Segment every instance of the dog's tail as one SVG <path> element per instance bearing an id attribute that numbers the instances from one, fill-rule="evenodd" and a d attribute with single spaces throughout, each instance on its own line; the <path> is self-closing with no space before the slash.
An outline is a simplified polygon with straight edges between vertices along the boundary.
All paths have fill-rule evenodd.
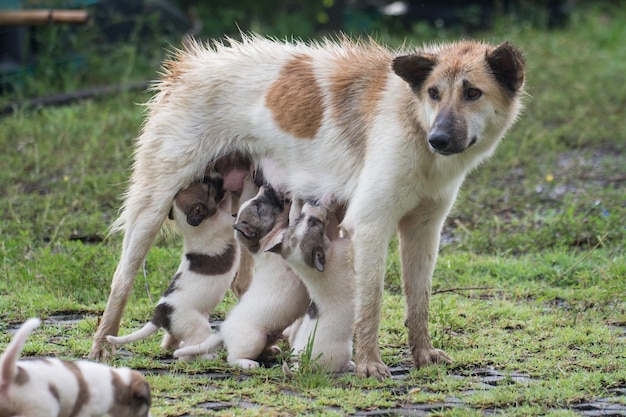
<path id="1" fill-rule="evenodd" d="M 36 328 L 40 325 L 41 321 L 39 318 L 31 318 L 24 323 L 17 332 L 0 359 L 0 388 L 14 380 L 17 370 L 17 362 L 22 351 L 27 338 L 32 332 Z"/>
<path id="2" fill-rule="evenodd" d="M 207 337 L 202 343 L 198 344 L 185 346 L 174 351 L 173 356 L 176 358 L 184 356 L 194 355 L 198 355 L 213 352 L 218 349 L 223 342 L 223 336 L 218 332 L 216 332 Z"/>
<path id="3" fill-rule="evenodd" d="M 150 336 L 158 331 L 160 327 L 151 322 L 148 322 L 140 329 L 128 335 L 124 336 L 114 336 L 110 335 L 106 336 L 106 340 L 110 343 L 114 345 L 120 345 L 144 339 Z"/>

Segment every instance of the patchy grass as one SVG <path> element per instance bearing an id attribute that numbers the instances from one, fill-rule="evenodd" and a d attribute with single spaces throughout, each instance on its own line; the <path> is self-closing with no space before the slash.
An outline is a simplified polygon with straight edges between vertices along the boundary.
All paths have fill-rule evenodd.
<path id="1" fill-rule="evenodd" d="M 347 375 L 330 378 L 304 374 L 288 379 L 278 367 L 243 372 L 227 368 L 223 358 L 191 364 L 173 362 L 160 351 L 158 336 L 130 345 L 111 363 L 143 370 L 153 386 L 155 416 L 204 415 L 284 415 L 307 414 L 343 415 L 368 411 L 429 406 L 432 413 L 444 416 L 474 416 L 493 409 L 512 416 L 575 415 L 576 405 L 598 398 L 615 398 L 614 403 L 625 403 L 626 371 L 625 229 L 626 203 L 624 162 L 626 147 L 623 121 L 626 117 L 626 12 L 615 8 L 605 10 L 595 7 L 574 12 L 571 28 L 548 32 L 502 20 L 493 31 L 478 36 L 497 42 L 507 38 L 527 52 L 529 97 L 524 115 L 489 163 L 469 176 L 447 225 L 433 283 L 431 330 L 435 346 L 445 349 L 455 360 L 452 364 L 414 370 L 407 347 L 399 262 L 393 241 L 388 264 L 380 339 L 384 361 L 393 367 L 395 378 L 382 382 Z M 25 355 L 55 355 L 79 359 L 87 355 L 98 318 L 104 308 L 122 239 L 105 236 L 117 212 L 129 173 L 133 142 L 143 118 L 143 109 L 135 104 L 149 99 L 145 93 L 125 93 L 114 97 L 33 112 L 23 110 L 0 120 L 0 317 L 0 343 L 3 347 L 11 337 L 4 331 L 31 316 L 80 315 L 78 322 L 49 321 L 35 333 L 25 350 Z M 122 324 L 124 333 L 143 324 L 178 265 L 181 242 L 174 236 L 162 236 L 152 250 L 138 279 Z M 213 318 L 223 318 L 236 299 L 229 293 Z M 500 372 L 494 385 L 485 372 Z M 463 402 L 451 407 L 451 397 Z M 442 31 L 432 35 L 451 37 Z"/>

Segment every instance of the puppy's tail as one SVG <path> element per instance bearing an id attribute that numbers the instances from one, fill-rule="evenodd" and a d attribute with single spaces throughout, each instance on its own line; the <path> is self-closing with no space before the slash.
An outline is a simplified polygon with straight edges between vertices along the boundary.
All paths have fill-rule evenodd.
<path id="1" fill-rule="evenodd" d="M 177 358 L 182 356 L 197 355 L 213 352 L 218 349 L 223 342 L 223 336 L 218 332 L 212 334 L 200 344 L 185 346 L 174 351 L 173 356 Z"/>
<path id="2" fill-rule="evenodd" d="M 0 360 L 0 388 L 14 380 L 17 370 L 17 366 L 16 364 L 22 351 L 27 338 L 32 332 L 36 328 L 40 325 L 41 321 L 39 318 L 31 318 L 24 323 L 17 332 L 5 351 Z"/>
<path id="3" fill-rule="evenodd" d="M 142 328 L 137 331 L 125 336 L 120 336 L 118 337 L 110 335 L 106 336 L 106 340 L 110 343 L 116 345 L 120 345 L 144 339 L 150 336 L 158 331 L 160 327 L 151 322 L 147 322 Z"/>

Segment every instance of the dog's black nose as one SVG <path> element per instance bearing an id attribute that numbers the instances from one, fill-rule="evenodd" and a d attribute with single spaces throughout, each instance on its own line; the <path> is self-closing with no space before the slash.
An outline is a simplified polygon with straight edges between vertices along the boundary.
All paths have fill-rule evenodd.
<path id="1" fill-rule="evenodd" d="M 440 151 L 444 150 L 451 144 L 452 136 L 447 132 L 442 130 L 436 129 L 429 134 L 428 139 L 429 143 L 433 149 Z"/>

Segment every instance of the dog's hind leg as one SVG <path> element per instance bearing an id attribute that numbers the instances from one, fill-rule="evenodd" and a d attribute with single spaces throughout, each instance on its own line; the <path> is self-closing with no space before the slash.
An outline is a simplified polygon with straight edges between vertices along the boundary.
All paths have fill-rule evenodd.
<path id="1" fill-rule="evenodd" d="M 124 237 L 123 251 L 114 275 L 111 289 L 107 304 L 96 333 L 89 356 L 93 360 L 107 359 L 109 355 L 108 347 L 105 340 L 107 335 L 117 335 L 121 318 L 129 296 L 132 291 L 135 276 L 148 251 L 161 223 L 155 221 L 155 225 L 138 228 L 137 234 L 133 233 L 132 227 Z"/>
<path id="2" fill-rule="evenodd" d="M 441 228 L 451 205 L 443 203 L 436 204 L 423 202 L 414 209 L 399 222 L 398 229 L 400 244 L 400 252 L 404 290 L 407 303 L 407 312 L 405 324 L 408 328 L 409 344 L 415 365 L 419 367 L 442 362 L 452 362 L 444 351 L 433 348 L 429 334 L 428 323 L 432 276 L 438 253 Z"/>
<path id="3" fill-rule="evenodd" d="M 170 333 L 166 332 L 163 337 L 161 344 L 161 348 L 166 351 L 173 351 L 179 348 L 181 344 L 181 340 L 180 340 L 172 335 Z"/>
<path id="4" fill-rule="evenodd" d="M 138 152 L 130 188 L 127 193 L 123 211 L 118 221 L 124 233 L 121 256 L 113 277 L 111 290 L 107 304 L 95 336 L 89 356 L 90 359 L 106 359 L 110 353 L 105 337 L 109 335 L 117 335 L 122 314 L 133 287 L 134 279 L 171 207 L 174 196 L 181 189 L 186 187 L 194 180 L 202 176 L 206 167 L 206 159 L 192 159 L 170 155 L 167 159 L 161 154 L 154 155 Z"/>

